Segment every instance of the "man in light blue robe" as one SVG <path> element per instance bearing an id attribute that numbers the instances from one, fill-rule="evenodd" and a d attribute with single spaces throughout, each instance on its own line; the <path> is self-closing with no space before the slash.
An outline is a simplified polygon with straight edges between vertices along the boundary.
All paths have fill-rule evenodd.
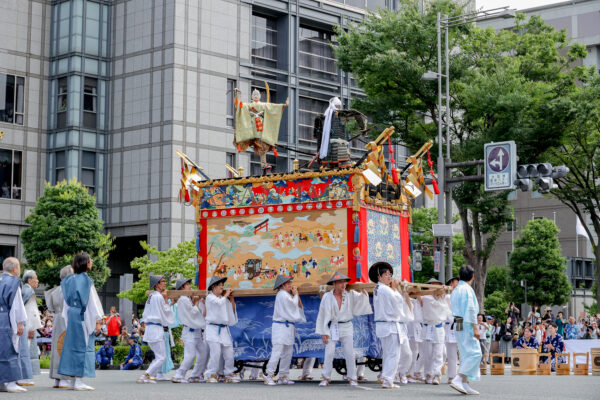
<path id="1" fill-rule="evenodd" d="M 93 283 L 87 272 L 91 267 L 92 261 L 86 253 L 76 254 L 73 264 L 74 274 L 68 276 L 60 283 L 65 301 L 63 312 L 67 328 L 58 368 L 58 374 L 74 377 L 70 384 L 72 390 L 95 390 L 81 381 L 81 377 L 95 377 L 95 352 L 93 335 L 95 330 L 96 321 L 102 319 L 103 311 Z"/>
<path id="2" fill-rule="evenodd" d="M 479 340 L 480 336 L 477 324 L 477 315 L 479 311 L 479 305 L 474 291 L 471 286 L 474 279 L 474 271 L 471 266 L 465 265 L 459 269 L 459 283 L 452 293 L 451 298 L 452 312 L 455 317 L 456 339 L 458 345 L 460 356 L 460 367 L 458 373 L 449 386 L 463 394 L 480 394 L 468 385 L 469 381 L 480 381 L 480 364 L 482 356 Z"/>
<path id="3" fill-rule="evenodd" d="M 26 389 L 17 385 L 17 381 L 31 376 L 24 376 L 21 364 L 20 352 L 22 347 L 20 343 L 22 338 L 27 351 L 27 335 L 24 335 L 27 318 L 21 294 L 21 286 L 19 278 L 20 272 L 20 263 L 15 257 L 7 257 L 3 263 L 3 272 L 0 276 L 0 386 L 1 392 L 26 392 Z M 28 351 L 25 360 L 31 369 Z"/>

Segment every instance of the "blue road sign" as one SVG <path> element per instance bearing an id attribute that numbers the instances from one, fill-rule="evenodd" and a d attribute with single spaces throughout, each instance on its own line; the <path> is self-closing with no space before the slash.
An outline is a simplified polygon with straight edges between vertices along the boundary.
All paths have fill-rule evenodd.
<path id="1" fill-rule="evenodd" d="M 516 176 L 517 159 L 516 158 L 516 145 L 514 141 L 506 141 L 508 142 L 489 143 L 484 145 L 485 161 L 485 191 L 506 190 L 511 190 L 515 188 L 514 183 Z"/>

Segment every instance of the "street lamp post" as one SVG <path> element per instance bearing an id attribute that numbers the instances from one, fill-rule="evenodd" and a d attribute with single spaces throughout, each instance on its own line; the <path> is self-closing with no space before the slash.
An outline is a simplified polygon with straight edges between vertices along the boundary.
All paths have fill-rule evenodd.
<path id="1" fill-rule="evenodd" d="M 493 9 L 480 11 L 452 17 L 443 16 L 438 11 L 436 23 L 438 63 L 437 73 L 428 71 L 423 74 L 422 79 L 427 80 L 437 79 L 438 84 L 438 180 L 440 191 L 437 199 L 438 209 L 438 224 L 452 224 L 452 194 L 450 186 L 446 184 L 446 170 L 445 165 L 451 163 L 450 152 L 450 114 L 449 65 L 449 28 L 475 22 L 481 18 L 494 17 L 515 18 L 515 11 L 506 6 Z M 452 237 L 445 239 L 449 242 L 445 245 L 443 239 L 440 244 L 440 271 L 438 277 L 440 281 L 444 282 L 452 276 Z M 446 128 L 446 156 L 444 160 L 443 147 L 442 90 L 442 78 L 445 78 L 446 100 L 445 120 Z M 445 44 L 445 74 L 442 73 L 442 27 L 444 28 Z M 445 253 L 447 247 L 447 255 Z"/>

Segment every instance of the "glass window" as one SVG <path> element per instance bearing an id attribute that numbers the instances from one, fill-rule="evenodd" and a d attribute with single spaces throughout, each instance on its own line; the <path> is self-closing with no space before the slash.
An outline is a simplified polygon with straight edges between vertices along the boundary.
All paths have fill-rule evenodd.
<path id="1" fill-rule="evenodd" d="M 98 55 L 100 46 L 99 42 L 100 38 L 100 4 L 88 1 L 86 7 L 85 30 L 85 53 L 93 55 Z"/>
<path id="2" fill-rule="evenodd" d="M 252 63 L 258 65 L 274 68 L 277 68 L 277 22 L 276 18 L 265 16 L 258 14 L 253 14 L 252 19 Z"/>
<path id="3" fill-rule="evenodd" d="M 322 98 L 310 96 L 310 93 L 302 91 L 299 98 L 299 112 L 298 133 L 300 142 L 304 142 L 304 144 L 316 144 L 316 140 L 313 135 L 314 122 L 316 117 L 324 112 L 328 106 L 328 100 Z"/>
<path id="4" fill-rule="evenodd" d="M 56 153 L 56 159 L 55 178 L 55 182 L 57 183 L 63 181 L 66 177 L 65 173 L 66 163 L 66 155 L 65 151 L 61 151 Z"/>
<path id="5" fill-rule="evenodd" d="M 24 89 L 25 81 L 23 77 L 4 74 L 0 74 L 0 121 L 3 122 L 18 124 L 23 126 L 24 112 Z"/>
<path id="6" fill-rule="evenodd" d="M 57 113 L 57 127 L 58 129 L 66 127 L 67 113 L 67 105 L 68 93 L 67 78 L 66 77 L 58 79 L 58 90 Z"/>
<path id="7" fill-rule="evenodd" d="M 226 153 L 226 164 L 227 164 L 237 170 L 236 154 L 234 153 Z M 226 175 L 228 178 L 232 178 L 233 176 L 232 172 L 227 169 L 226 170 Z"/>
<path id="8" fill-rule="evenodd" d="M 22 167 L 22 154 L 20 151 L 16 151 L 5 149 L 0 149 L 0 197 L 6 199 L 21 199 Z"/>
<path id="9" fill-rule="evenodd" d="M 6 258 L 15 256 L 15 246 L 5 245 L 0 245 L 0 265 L 2 265 L 2 264 Z"/>
<path id="10" fill-rule="evenodd" d="M 335 65 L 336 61 L 331 44 L 335 44 L 332 33 L 318 30 L 314 28 L 310 28 L 302 25 L 300 28 L 299 52 L 298 61 L 300 74 L 316 78 L 335 81 L 338 77 L 338 71 Z"/>
<path id="11" fill-rule="evenodd" d="M 83 112 L 84 110 L 83 126 L 87 128 L 96 129 L 97 96 L 97 86 L 98 80 L 96 79 L 86 77 L 84 81 Z"/>
<path id="12" fill-rule="evenodd" d="M 57 37 L 58 43 L 56 47 L 56 55 L 64 54 L 69 51 L 69 40 L 70 34 L 69 30 L 70 18 L 70 2 L 63 2 L 58 5 L 59 9 L 58 24 L 58 33 Z"/>
<path id="13" fill-rule="evenodd" d="M 227 83 L 227 106 L 226 125 L 233 127 L 234 125 L 234 103 L 233 105 L 235 95 L 234 90 L 236 86 L 236 81 L 228 78 Z"/>
<path id="14" fill-rule="evenodd" d="M 82 166 L 81 181 L 84 186 L 87 187 L 90 194 L 95 194 L 95 177 L 96 155 L 94 152 L 82 151 Z"/>

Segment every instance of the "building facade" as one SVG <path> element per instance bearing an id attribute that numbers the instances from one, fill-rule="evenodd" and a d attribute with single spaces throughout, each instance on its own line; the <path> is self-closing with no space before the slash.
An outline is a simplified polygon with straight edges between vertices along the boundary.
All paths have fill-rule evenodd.
<path id="1" fill-rule="evenodd" d="M 338 96 L 347 107 L 353 97 L 362 94 L 349 75 L 338 70 L 330 43 L 335 41 L 334 28 L 362 20 L 369 10 L 398 8 L 397 0 L 14 0 L 3 1 L 0 52 L 0 131 L 5 133 L 0 142 L 0 257 L 24 255 L 19 235 L 25 224 L 25 217 L 43 191 L 44 183 L 76 178 L 94 194 L 107 231 L 117 239 L 108 263 L 114 273 L 99 291 L 107 306 L 116 305 L 120 275 L 131 272 L 129 261 L 144 254 L 138 242 L 142 239 L 162 250 L 195 237 L 194 209 L 178 202 L 181 163 L 175 152 L 179 149 L 197 162 L 211 179 L 228 176 L 225 164 L 244 168 L 247 174 L 261 173 L 259 159 L 251 152 L 237 153 L 233 145 L 233 88 L 239 89 L 245 102 L 256 87 L 266 97 L 265 88 L 268 83 L 271 102 L 282 103 L 289 99 L 282 122 L 279 141 L 290 149 L 279 149 L 279 157 L 268 156 L 276 172 L 287 171 L 295 158 L 306 163 L 317 150 L 312 131 L 314 117 L 325 110 L 331 97 Z M 357 154 L 365 144 L 352 142 L 352 151 Z"/>
<path id="2" fill-rule="evenodd" d="M 525 192 L 515 191 L 511 196 L 515 219 L 512 225 L 507 226 L 507 230 L 498 240 L 491 259 L 491 265 L 507 265 L 510 254 L 514 248 L 514 240 L 530 219 L 545 218 L 553 220 L 561 231 L 558 236 L 562 250 L 562 255 L 567 258 L 567 273 L 574 290 L 572 300 L 567 306 L 568 314 L 577 316 L 583 309 L 583 304 L 592 304 L 591 289 L 594 279 L 596 266 L 590 242 L 585 236 L 577 235 L 577 217 L 569 208 L 554 198 L 535 192 Z M 527 15 L 539 15 L 549 24 L 560 30 L 564 29 L 571 40 L 585 45 L 589 54 L 579 65 L 593 66 L 600 72 L 600 0 L 577 0 L 563 2 L 541 7 L 519 10 Z M 478 24 L 484 27 L 490 26 L 496 29 L 509 29 L 513 24 L 512 20 L 495 18 L 483 21 Z"/>

